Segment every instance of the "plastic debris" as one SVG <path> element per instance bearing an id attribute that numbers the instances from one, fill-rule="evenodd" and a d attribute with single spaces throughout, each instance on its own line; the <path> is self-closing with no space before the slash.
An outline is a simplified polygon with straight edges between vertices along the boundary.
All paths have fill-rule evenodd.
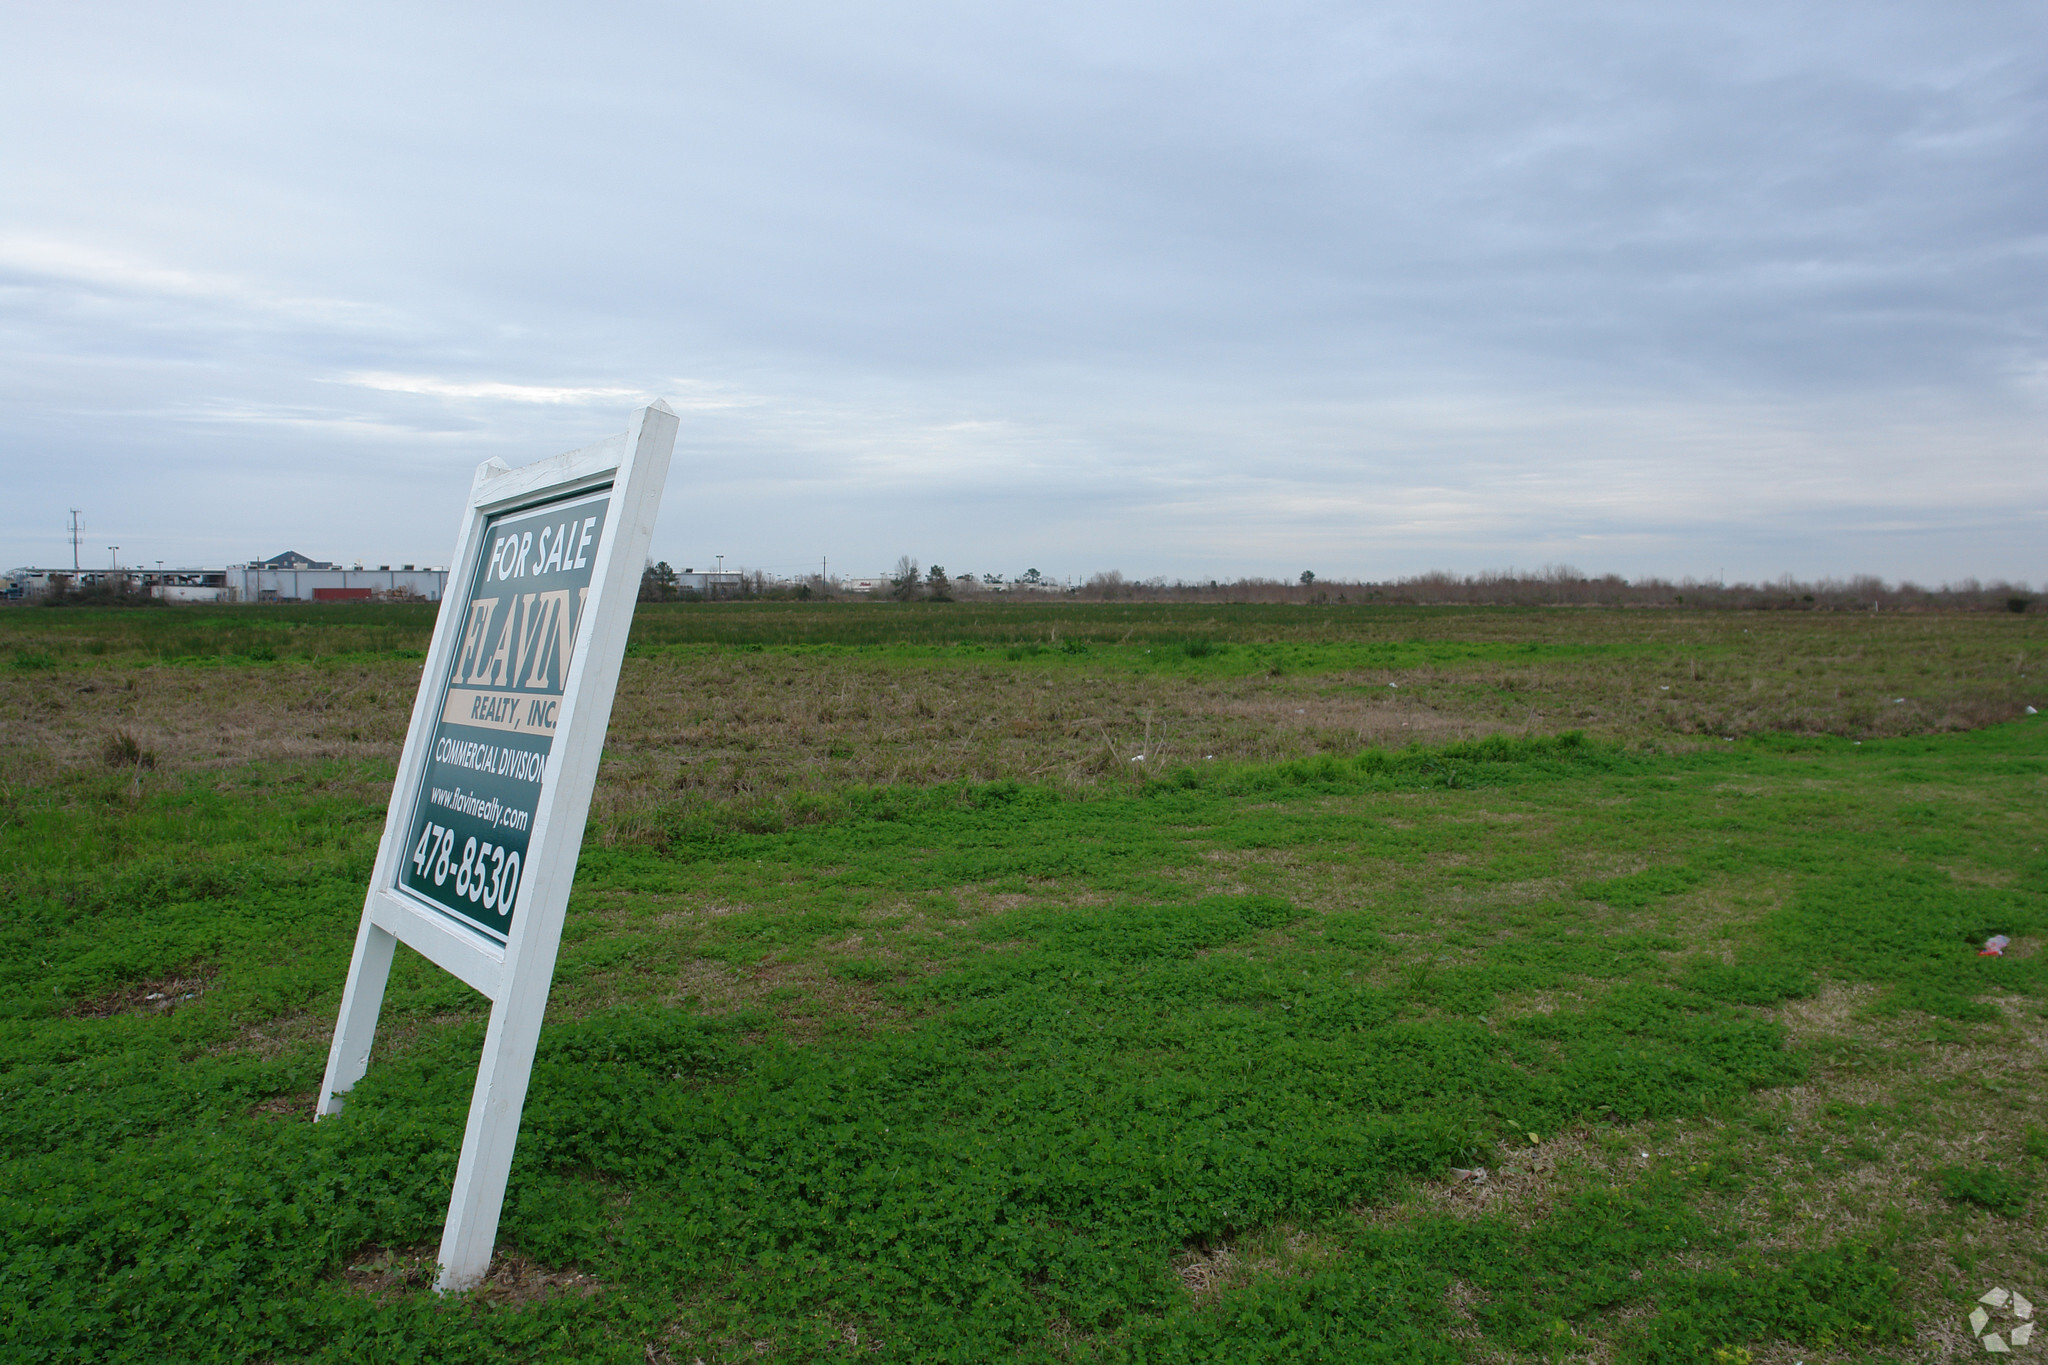
<path id="1" fill-rule="evenodd" d="M 1892 698 L 1892 704 L 1903 704 L 1906 699 L 1902 697 Z"/>
<path id="2" fill-rule="evenodd" d="M 1982 1341 L 1987 1352 L 1996 1353 L 2009 1353 L 2009 1348 L 1999 1334 L 1994 1332 L 1983 1336 Z"/>
<path id="3" fill-rule="evenodd" d="M 1481 1183 L 1485 1181 L 1488 1173 L 1486 1168 L 1455 1168 L 1450 1168 L 1450 1174 L 1460 1180 L 1470 1181 L 1474 1183 Z"/>
<path id="4" fill-rule="evenodd" d="M 2029 1343 L 2034 1326 L 2033 1322 L 2023 1322 L 2012 1329 L 2009 1334 L 2009 1339 L 2013 1344 L 2024 1345 Z"/>
<path id="5" fill-rule="evenodd" d="M 1132 757 L 1130 761 L 1134 763 L 1145 761 L 1145 755 L 1140 754 Z"/>
<path id="6" fill-rule="evenodd" d="M 2016 1291 L 2012 1297 L 2011 1306 L 2015 1316 L 2023 1320 L 2033 1317 L 2033 1305 L 2021 1294 Z"/>
<path id="7" fill-rule="evenodd" d="M 2034 706 L 2030 705 L 2026 707 L 2026 714 L 2032 715 L 2033 714 L 2037 714 L 2037 710 Z"/>
<path id="8" fill-rule="evenodd" d="M 1978 1302 L 1994 1308 L 2004 1307 L 2010 1297 L 2008 1291 L 2001 1287 L 1994 1287 L 1978 1298 Z"/>
<path id="9" fill-rule="evenodd" d="M 1973 1335 L 1981 1334 L 1989 1321 L 1989 1315 L 1983 1308 L 1979 1307 L 1972 1310 L 1969 1321 Z"/>
<path id="10" fill-rule="evenodd" d="M 2002 956 L 2004 950 L 2010 943 L 2010 938 L 2002 933 L 1988 939 L 1978 955 L 1995 957 Z M 2002 1306 L 2006 1293 L 2004 1289 L 1995 1289 L 1981 1300 L 1994 1306 Z M 1991 1294 L 1998 1295 L 1996 1299 L 1992 1298 Z"/>

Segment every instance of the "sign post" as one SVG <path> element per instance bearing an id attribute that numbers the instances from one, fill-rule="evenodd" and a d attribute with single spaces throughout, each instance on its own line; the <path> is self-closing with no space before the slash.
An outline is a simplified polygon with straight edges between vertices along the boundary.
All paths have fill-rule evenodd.
<path id="1" fill-rule="evenodd" d="M 490 460 L 477 469 L 412 717 L 362 916 L 315 1118 L 338 1114 L 347 1092 L 365 1073 L 395 946 L 402 941 L 492 1000 L 492 1008 L 440 1250 L 437 1291 L 473 1288 L 487 1274 L 524 1100 L 640 577 L 678 426 L 673 410 L 659 402 L 636 413 L 628 431 L 589 447 L 517 469 Z"/>

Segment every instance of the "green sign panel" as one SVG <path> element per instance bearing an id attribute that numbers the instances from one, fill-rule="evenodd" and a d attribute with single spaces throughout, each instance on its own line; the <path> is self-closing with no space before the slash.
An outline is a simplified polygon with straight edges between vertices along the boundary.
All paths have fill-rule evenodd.
<path id="1" fill-rule="evenodd" d="M 442 608 L 465 612 L 449 673 L 439 681 L 431 743 L 420 785 L 412 800 L 410 830 L 398 877 L 399 888 L 502 944 L 508 935 L 564 689 L 610 500 L 609 489 L 497 515 L 485 525 L 465 596 Z"/>

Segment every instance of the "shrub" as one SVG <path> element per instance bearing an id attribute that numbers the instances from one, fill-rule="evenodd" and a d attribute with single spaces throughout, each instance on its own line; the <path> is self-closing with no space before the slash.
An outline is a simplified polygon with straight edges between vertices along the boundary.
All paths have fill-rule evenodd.
<path id="1" fill-rule="evenodd" d="M 102 760 L 107 766 L 119 768 L 155 769 L 158 757 L 153 750 L 144 747 L 133 734 L 125 730 L 115 730 L 103 743 L 101 753 Z"/>

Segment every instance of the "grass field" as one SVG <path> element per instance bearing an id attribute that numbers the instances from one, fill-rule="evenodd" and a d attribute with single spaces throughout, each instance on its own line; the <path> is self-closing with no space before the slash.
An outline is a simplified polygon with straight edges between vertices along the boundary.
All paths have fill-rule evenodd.
<path id="1" fill-rule="evenodd" d="M 457 1301 L 426 1290 L 483 1027 L 482 999 L 402 952 L 371 1072 L 337 1121 L 308 1120 L 430 615 L 410 608 L 0 612 L 0 1350 L 18 1360 L 242 1360 L 1925 1361 L 1979 1353 L 1966 1312 L 1995 1283 L 2048 1303 L 2041 1177 L 2048 1172 L 2048 757 L 2041 617 L 1324 608 L 779 605 L 643 608 L 625 672 L 489 1285 Z"/>

